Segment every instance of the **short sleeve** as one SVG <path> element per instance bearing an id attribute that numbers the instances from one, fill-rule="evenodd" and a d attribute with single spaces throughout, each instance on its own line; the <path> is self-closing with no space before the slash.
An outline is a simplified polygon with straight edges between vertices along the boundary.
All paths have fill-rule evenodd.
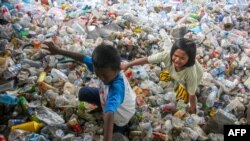
<path id="1" fill-rule="evenodd" d="M 85 56 L 84 54 L 83 61 L 91 72 L 93 72 L 93 65 L 92 58 L 88 56 Z"/>
<path id="2" fill-rule="evenodd" d="M 148 58 L 148 62 L 153 64 L 162 62 L 166 62 L 165 63 L 170 61 L 169 58 L 170 60 L 169 56 L 169 52 L 168 51 L 165 51 L 155 54 L 149 56 Z"/>
<path id="3" fill-rule="evenodd" d="M 125 95 L 125 87 L 123 79 L 119 73 L 118 78 L 117 77 L 109 88 L 109 94 L 108 92 L 107 102 L 104 108 L 104 112 L 109 112 L 107 111 L 116 112 L 119 107 L 122 103 L 124 99 Z"/>

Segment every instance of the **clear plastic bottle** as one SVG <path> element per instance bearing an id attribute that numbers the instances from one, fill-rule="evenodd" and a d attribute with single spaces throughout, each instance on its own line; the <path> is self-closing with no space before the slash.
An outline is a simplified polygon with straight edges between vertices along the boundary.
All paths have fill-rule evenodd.
<path id="1" fill-rule="evenodd" d="M 75 22 L 72 26 L 72 27 L 75 31 L 76 32 L 79 34 L 84 34 L 82 35 L 86 34 L 85 30 L 84 29 L 80 24 L 76 23 Z"/>
<path id="2" fill-rule="evenodd" d="M 41 42 L 43 42 L 45 40 L 45 36 L 43 34 L 39 34 L 38 36 L 37 34 L 37 39 Z"/>
<path id="3" fill-rule="evenodd" d="M 147 73 L 145 69 L 143 68 L 145 67 L 140 66 L 138 67 L 134 67 L 133 70 L 133 77 L 137 79 L 141 79 L 144 80 L 149 78 Z"/>
<path id="4" fill-rule="evenodd" d="M 19 32 L 24 28 L 18 23 L 16 23 L 11 26 L 13 27 L 15 31 Z"/>
<path id="5" fill-rule="evenodd" d="M 170 119 L 169 119 L 165 121 L 162 128 L 163 128 L 163 129 L 166 133 L 170 132 L 173 128 L 173 127 L 172 123 Z"/>
<path id="6" fill-rule="evenodd" d="M 219 77 L 218 80 L 225 86 L 231 89 L 235 88 L 236 86 L 239 82 L 239 80 L 237 79 L 235 79 L 232 81 L 226 79 L 221 77 Z"/>
<path id="7" fill-rule="evenodd" d="M 67 80 L 68 82 L 68 78 L 65 74 L 60 71 L 61 70 L 55 69 L 53 68 L 51 71 L 51 76 L 52 76 L 54 80 L 62 80 L 66 82 Z"/>
<path id="8" fill-rule="evenodd" d="M 31 67 L 40 68 L 42 67 L 42 62 L 40 61 L 35 61 L 28 59 L 23 59 L 22 62 L 22 66 L 23 64 L 27 64 Z"/>
<path id="9" fill-rule="evenodd" d="M 172 124 L 174 128 L 179 129 L 177 130 L 183 129 L 184 125 L 184 120 L 183 122 L 180 118 L 173 116 L 172 119 Z"/>
<path id="10" fill-rule="evenodd" d="M 215 102 L 217 97 L 218 89 L 216 86 L 212 86 L 211 91 L 208 96 L 206 102 L 207 107 L 209 107 L 209 108 L 213 106 Z"/>
<path id="11" fill-rule="evenodd" d="M 152 81 L 148 80 L 146 80 L 141 83 L 141 88 L 144 89 L 148 89 L 149 88 L 152 92 L 154 94 L 162 94 L 164 92 L 163 88 L 162 88 L 158 85 Z"/>
<path id="12" fill-rule="evenodd" d="M 65 123 L 65 120 L 58 114 L 51 109 L 44 106 L 40 107 L 35 108 L 36 117 L 40 120 L 47 125 L 61 124 Z"/>
<path id="13" fill-rule="evenodd" d="M 7 68 L 8 69 L 4 71 L 3 75 L 4 79 L 6 79 L 7 81 L 7 79 L 15 77 L 20 69 L 21 69 L 21 64 L 17 64 L 13 65 Z"/>
<path id="14" fill-rule="evenodd" d="M 218 109 L 215 113 L 214 118 L 216 122 L 222 124 L 220 125 L 226 124 L 230 125 L 231 124 L 235 124 L 235 123 L 237 120 L 236 116 L 223 110 L 224 109 Z"/>
<path id="15" fill-rule="evenodd" d="M 13 89 L 15 85 L 14 84 L 14 80 L 10 80 L 12 81 L 9 81 L 5 83 L 0 85 L 0 92 L 2 92 Z"/>
<path id="16" fill-rule="evenodd" d="M 59 95 L 57 94 L 59 93 L 57 93 L 52 90 L 47 90 L 45 94 L 44 95 L 50 102 L 54 102 Z"/>
<path id="17" fill-rule="evenodd" d="M 92 136 L 88 133 L 84 133 L 83 141 L 92 141 L 93 140 L 93 136 Z"/>
<path id="18" fill-rule="evenodd" d="M 2 6 L 1 9 L 1 14 L 2 14 L 4 19 L 8 21 L 12 20 L 11 19 L 11 15 L 8 8 L 6 6 Z"/>
<path id="19" fill-rule="evenodd" d="M 197 140 L 199 136 L 199 134 L 195 131 L 188 127 L 186 127 L 182 130 L 187 133 L 192 140 Z"/>
<path id="20" fill-rule="evenodd" d="M 239 98 L 235 98 L 233 101 L 232 99 L 228 105 L 225 105 L 227 106 L 223 109 L 227 112 L 230 112 L 237 107 L 238 104 L 239 106 L 240 102 L 238 99 Z"/>
<path id="21" fill-rule="evenodd" d="M 55 105 L 58 107 L 64 107 L 68 105 L 69 105 L 69 101 L 62 95 L 58 96 L 57 96 L 55 100 Z"/>
<path id="22" fill-rule="evenodd" d="M 224 135 L 223 134 L 215 133 L 209 133 L 208 137 L 210 141 L 220 141 L 224 140 Z"/>
<path id="23" fill-rule="evenodd" d="M 22 141 L 24 141 L 25 140 L 27 135 L 28 135 L 28 132 L 23 130 L 14 130 L 12 131 L 11 131 L 8 137 L 8 140 L 11 141 L 17 140 Z"/>
<path id="24" fill-rule="evenodd" d="M 250 77 L 248 77 L 244 83 L 245 86 L 249 89 L 250 89 Z"/>

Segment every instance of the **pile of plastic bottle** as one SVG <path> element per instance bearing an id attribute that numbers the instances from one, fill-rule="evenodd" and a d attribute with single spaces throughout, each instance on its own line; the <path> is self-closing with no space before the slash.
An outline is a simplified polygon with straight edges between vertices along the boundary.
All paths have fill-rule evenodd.
<path id="1" fill-rule="evenodd" d="M 250 6 L 248 0 L 222 0 L 218 1 L 208 0 L 141 0 L 137 1 L 129 0 L 119 0 L 113 3 L 104 4 L 102 0 L 86 1 L 81 0 L 0 0 L 0 7 L 0 136 L 0 141 L 29 140 L 45 141 L 50 140 L 98 141 L 103 139 L 103 122 L 99 112 L 90 112 L 97 107 L 88 103 L 78 101 L 78 89 L 83 86 L 94 86 L 96 82 L 96 76 L 90 72 L 84 64 L 60 55 L 50 55 L 44 48 L 44 40 L 52 40 L 63 49 L 82 53 L 89 56 L 95 47 L 103 42 L 116 46 L 124 60 L 128 61 L 140 57 L 147 56 L 165 50 L 170 50 L 174 39 L 183 37 L 193 39 L 197 45 L 197 60 L 202 64 L 205 73 L 196 95 L 198 99 L 197 114 L 188 114 L 188 105 L 181 101 L 175 102 L 175 93 L 173 89 L 173 84 L 160 81 L 159 74 L 164 67 L 162 64 L 138 66 L 128 69 L 125 73 L 136 94 L 136 114 L 132 119 L 129 131 L 124 138 L 134 141 L 166 140 L 223 140 L 223 125 L 228 124 L 244 125 L 250 123 L 250 110 L 249 106 L 250 94 L 250 43 Z"/>

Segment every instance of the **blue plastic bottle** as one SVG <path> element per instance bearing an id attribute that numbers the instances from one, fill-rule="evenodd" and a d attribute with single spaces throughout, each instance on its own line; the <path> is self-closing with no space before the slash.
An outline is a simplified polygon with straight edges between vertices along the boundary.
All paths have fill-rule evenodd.
<path id="1" fill-rule="evenodd" d="M 0 94 L 0 103 L 7 105 L 16 105 L 18 102 L 18 98 L 15 96 L 8 94 Z"/>

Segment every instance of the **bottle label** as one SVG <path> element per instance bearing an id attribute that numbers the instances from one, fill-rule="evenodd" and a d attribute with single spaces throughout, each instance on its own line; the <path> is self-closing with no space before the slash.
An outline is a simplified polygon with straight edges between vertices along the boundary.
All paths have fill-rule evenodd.
<path id="1" fill-rule="evenodd" d="M 74 118 L 70 120 L 69 123 L 70 126 L 73 130 L 75 132 L 78 134 L 82 133 L 83 130 L 82 130 L 81 126 L 78 122 L 76 118 Z"/>
<path id="2" fill-rule="evenodd" d="M 187 103 L 189 98 L 188 95 L 189 97 L 187 90 L 180 84 L 179 84 L 176 90 L 176 100 L 179 100 L 180 99 L 184 101 L 184 103 Z"/>
<path id="3" fill-rule="evenodd" d="M 175 109 L 174 104 L 173 106 L 170 102 L 170 104 L 166 104 L 161 106 L 162 113 L 163 112 L 165 112 L 170 111 Z"/>
<path id="4" fill-rule="evenodd" d="M 8 122 L 8 126 L 10 127 L 14 125 L 24 123 L 24 120 L 22 119 L 10 119 Z"/>
<path id="5" fill-rule="evenodd" d="M 168 71 L 169 70 L 163 70 L 160 74 L 160 80 L 163 81 L 167 82 L 171 81 L 171 77 Z"/>

